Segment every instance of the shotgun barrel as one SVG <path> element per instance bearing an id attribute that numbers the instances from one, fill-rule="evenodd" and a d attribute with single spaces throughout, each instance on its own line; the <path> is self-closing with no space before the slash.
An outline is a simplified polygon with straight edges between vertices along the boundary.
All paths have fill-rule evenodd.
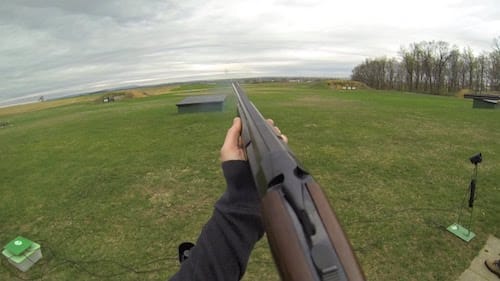
<path id="1" fill-rule="evenodd" d="M 266 121 L 258 110 L 250 101 L 239 84 L 235 82 L 232 86 L 237 98 L 238 114 L 242 121 L 242 130 L 241 137 L 255 182 L 260 196 L 263 222 L 273 257 L 279 273 L 282 280 L 299 281 L 363 281 L 365 278 L 349 242 L 336 216 L 320 186 L 316 183 L 310 174 L 305 170 L 291 151 L 270 124 Z"/>

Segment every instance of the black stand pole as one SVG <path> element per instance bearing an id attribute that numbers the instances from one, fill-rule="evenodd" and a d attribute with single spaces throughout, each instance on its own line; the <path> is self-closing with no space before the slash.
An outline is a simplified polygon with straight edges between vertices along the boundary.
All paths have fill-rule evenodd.
<path id="1" fill-rule="evenodd" d="M 447 230 L 466 242 L 468 242 L 475 237 L 475 233 L 470 230 L 472 226 L 473 220 L 473 215 L 474 203 L 477 194 L 476 189 L 477 178 L 478 172 L 478 165 L 482 160 L 482 156 L 480 152 L 470 158 L 470 162 L 474 164 L 474 169 L 473 173 L 471 177 L 471 181 L 468 188 L 467 188 L 462 201 L 457 212 L 458 213 L 457 222 L 449 226 Z M 467 229 L 461 225 L 462 214 L 465 207 L 465 203 L 467 199 L 468 196 L 468 206 L 470 209 L 469 223 L 468 221 Z"/>

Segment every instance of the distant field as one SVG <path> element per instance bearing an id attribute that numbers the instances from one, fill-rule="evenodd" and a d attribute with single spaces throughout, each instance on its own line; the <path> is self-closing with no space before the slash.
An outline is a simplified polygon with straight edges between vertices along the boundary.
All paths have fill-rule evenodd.
<path id="1" fill-rule="evenodd" d="M 1 257 L 0 280 L 124 280 L 165 280 L 179 268 L 176 259 L 177 245 L 183 241 L 194 241 L 212 211 L 213 205 L 225 188 L 219 165 L 219 148 L 235 113 L 234 99 L 229 97 L 227 110 L 222 113 L 177 114 L 175 104 L 191 93 L 231 93 L 229 86 L 202 86 L 196 85 L 170 89 L 167 94 L 105 104 L 84 100 L 42 108 L 0 109 L 0 139 L 0 243 L 1 247 L 19 234 L 41 243 L 44 257 L 29 273 L 19 273 Z M 323 187 L 343 224 L 369 280 L 455 280 L 475 256 L 490 234 L 500 235 L 500 110 L 471 109 L 471 101 L 456 98 L 365 90 L 348 92 L 333 90 L 322 84 L 281 84 L 244 85 L 251 99 L 265 116 L 272 117 L 283 132 L 288 135 L 291 148 Z M 479 169 L 478 195 L 472 229 L 478 236 L 467 245 L 444 229 L 455 220 L 456 207 L 461 202 L 473 168 L 467 158 L 480 150 L 485 157 Z M 253 252 L 244 280 L 279 280 L 264 238 Z"/>
<path id="2" fill-rule="evenodd" d="M 27 104 L 10 106 L 11 107 L 0 108 L 0 118 L 7 118 L 8 116 L 15 115 L 23 113 L 36 111 L 41 110 L 73 104 L 94 101 L 97 97 L 94 95 L 88 95 L 90 96 L 85 96 L 54 100 L 53 101 L 39 102 L 31 103 Z"/>

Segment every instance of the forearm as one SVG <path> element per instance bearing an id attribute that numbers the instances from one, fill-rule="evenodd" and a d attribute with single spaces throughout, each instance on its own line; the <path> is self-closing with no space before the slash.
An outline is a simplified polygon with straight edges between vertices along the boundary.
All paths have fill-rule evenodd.
<path id="1" fill-rule="evenodd" d="M 227 184 L 227 190 L 217 202 L 212 216 L 203 229 L 194 248 L 190 251 L 190 257 L 181 266 L 181 270 L 170 280 L 237 280 L 241 279 L 245 271 L 249 256 L 255 244 L 263 236 L 263 228 L 259 208 L 259 199 L 247 161 L 228 161 L 221 164 Z"/>

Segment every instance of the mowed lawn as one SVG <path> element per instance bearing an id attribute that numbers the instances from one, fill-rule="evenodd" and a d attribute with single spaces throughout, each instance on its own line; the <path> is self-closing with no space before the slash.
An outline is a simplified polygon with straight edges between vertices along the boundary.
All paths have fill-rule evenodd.
<path id="1" fill-rule="evenodd" d="M 220 169 L 219 148 L 235 113 L 234 98 L 228 97 L 226 111 L 222 113 L 177 114 L 175 104 L 191 93 L 232 93 L 227 85 L 201 87 L 182 87 L 165 95 L 102 104 L 90 100 L 26 112 L 0 109 L 0 189 L 0 247 L 20 234 L 40 243 L 44 258 L 27 273 L 20 273 L 1 256 L 0 280 L 165 280 L 177 270 L 177 245 L 184 241 L 194 241 L 212 212 L 213 204 L 225 189 Z M 251 84 L 243 85 L 252 100 L 265 116 L 272 117 L 283 132 L 288 135 L 291 148 L 325 190 L 351 241 L 368 280 L 455 280 L 469 265 L 490 234 L 500 237 L 500 110 L 472 109 L 472 101 L 457 98 L 365 90 L 347 92 L 331 90 L 323 84 Z M 446 231 L 446 227 L 456 220 L 456 211 L 464 196 L 473 168 L 468 158 L 481 151 L 485 159 L 479 166 L 478 192 L 472 229 L 478 236 L 466 244 Z M 264 238 L 257 246 L 250 260 L 244 280 L 279 280 L 267 244 Z"/>

